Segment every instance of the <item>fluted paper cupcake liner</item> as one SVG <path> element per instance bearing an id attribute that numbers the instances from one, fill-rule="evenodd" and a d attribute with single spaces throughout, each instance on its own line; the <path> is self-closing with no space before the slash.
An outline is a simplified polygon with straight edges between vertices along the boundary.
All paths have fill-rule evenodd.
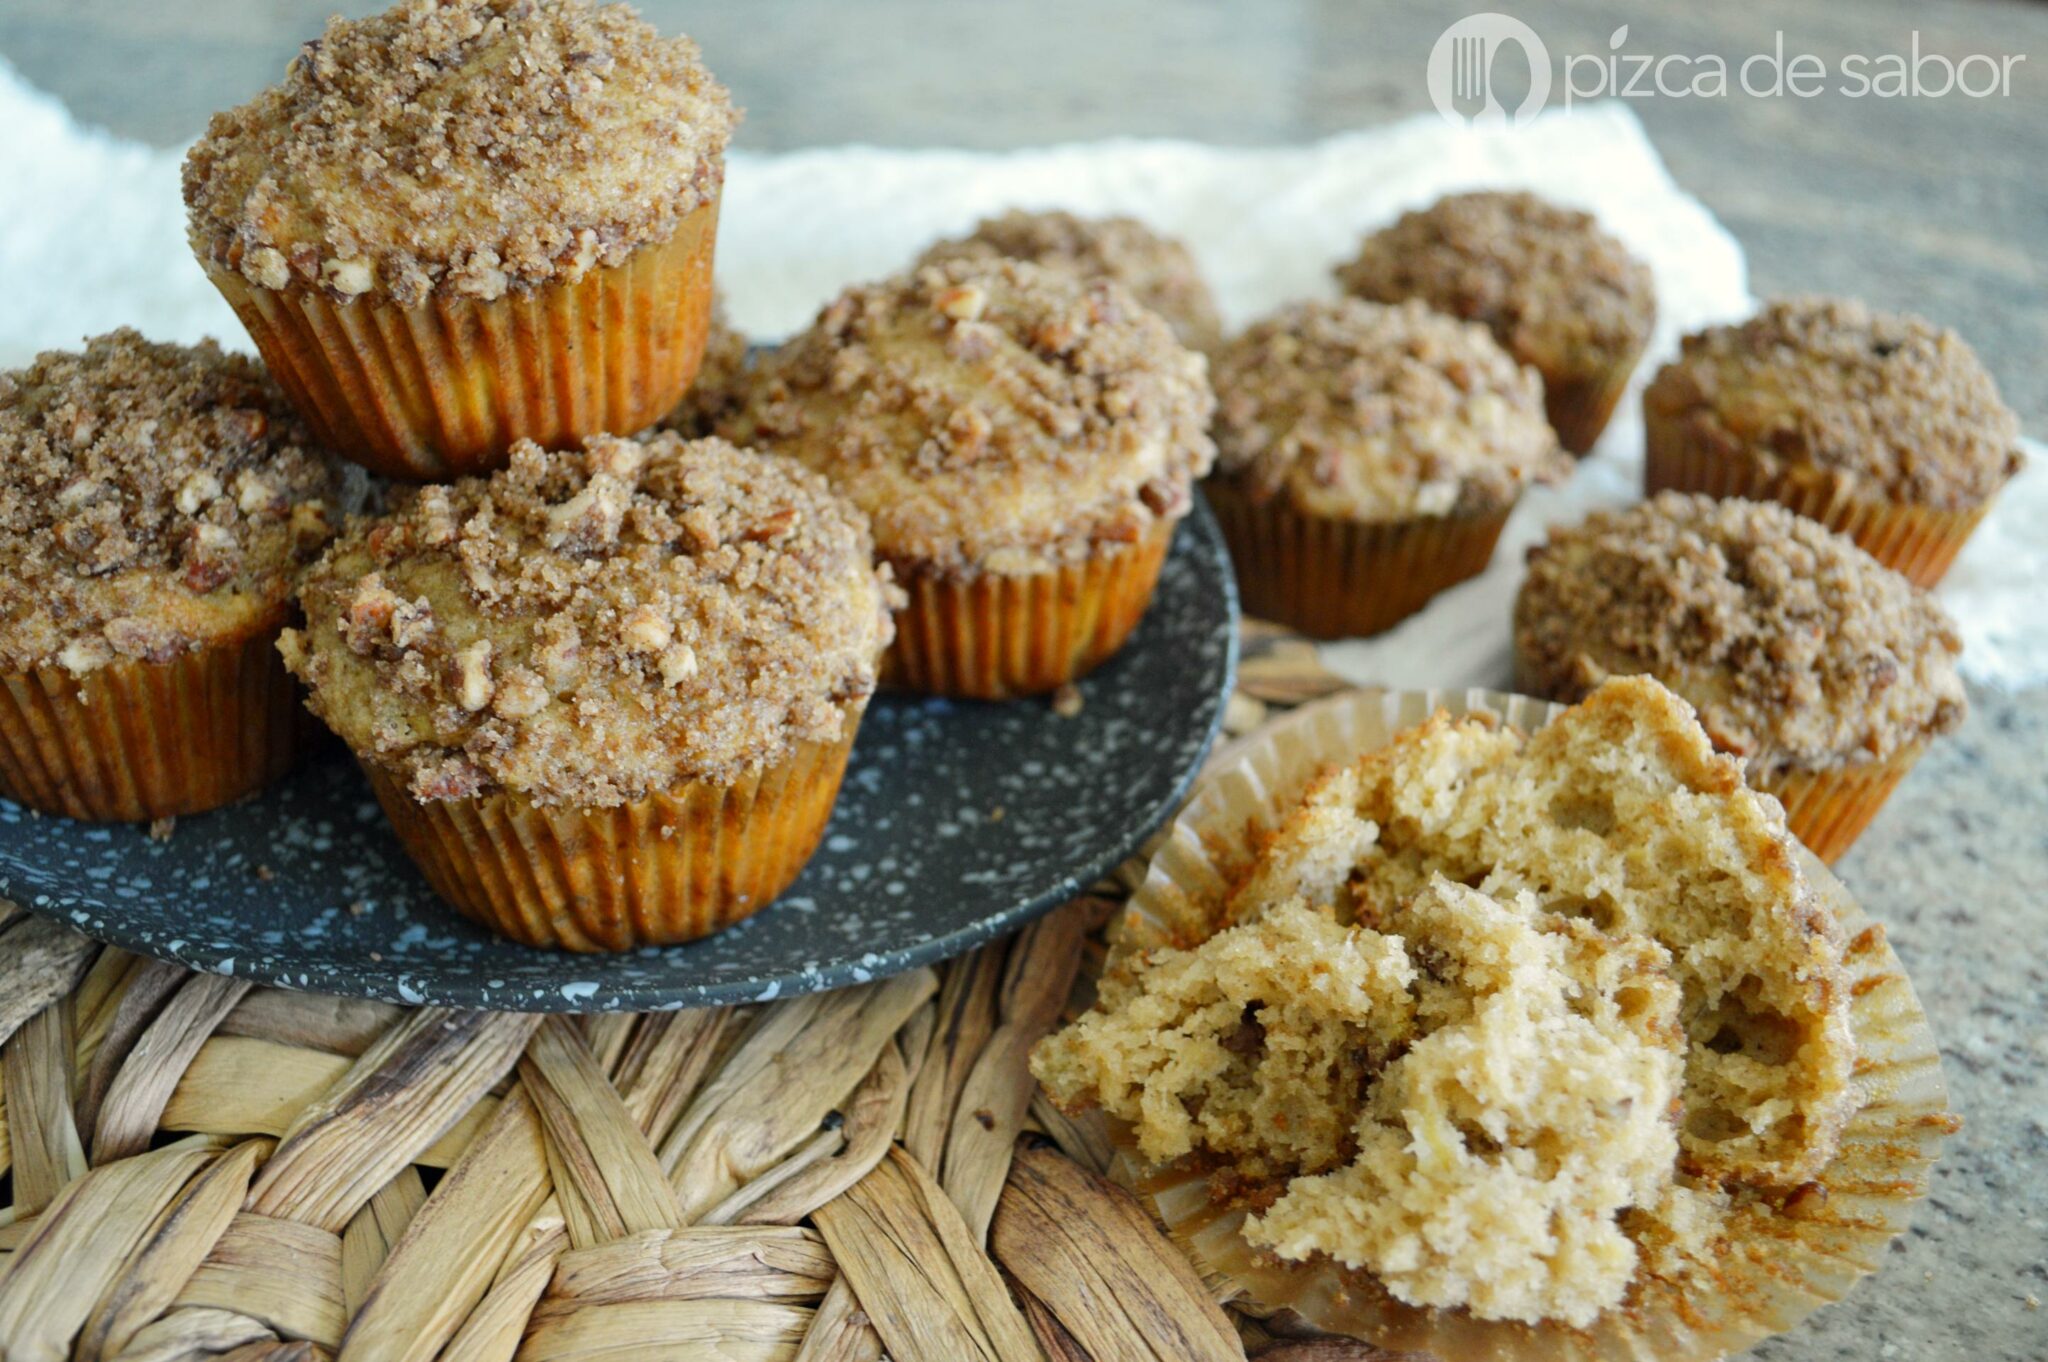
<path id="1" fill-rule="evenodd" d="M 1579 458 L 1589 453 L 1609 423 L 1626 390 L 1642 350 L 1638 349 L 1598 374 L 1554 380 L 1545 374 L 1545 403 L 1547 419 L 1566 450 Z"/>
<path id="2" fill-rule="evenodd" d="M 1183 1164 L 1144 1167 L 1124 1131 L 1111 1130 L 1120 1150 L 1117 1168 L 1219 1291 L 1253 1312 L 1294 1311 L 1319 1329 L 1450 1362 L 1690 1362 L 1725 1356 L 1791 1326 L 1883 1265 L 1890 1241 L 1904 1230 L 1944 1137 L 1954 1129 L 1936 1047 L 1922 1007 L 1884 935 L 1815 856 L 1800 853 L 1802 872 L 1844 927 L 1863 1107 L 1847 1126 L 1839 1152 L 1824 1174 L 1764 1221 L 1731 1221 L 1732 1240 L 1707 1277 L 1682 1284 L 1640 1275 L 1625 1303 L 1586 1328 L 1477 1320 L 1462 1310 L 1421 1310 L 1394 1299 L 1374 1277 L 1321 1258 L 1294 1263 L 1252 1250 L 1239 1232 L 1245 1213 L 1213 1202 L 1205 1175 Z M 1440 708 L 1458 714 L 1483 710 L 1528 731 L 1550 721 L 1563 707 L 1497 692 L 1359 691 L 1317 702 L 1245 740 L 1205 779 L 1150 862 L 1146 878 L 1115 927 L 1109 969 L 1125 968 L 1137 949 L 1197 943 L 1213 932 L 1227 887 L 1260 828 L 1272 825 L 1318 771 L 1379 746 Z"/>
<path id="3" fill-rule="evenodd" d="M 1048 692 L 1096 667 L 1121 647 L 1148 607 L 1174 530 L 1174 522 L 1161 521 L 1140 541 L 1096 552 L 1084 561 L 1042 572 L 1018 575 L 983 573 L 958 578 L 899 566 L 897 574 L 910 600 L 896 616 L 896 640 L 881 664 L 883 685 L 939 695 L 1000 699 Z"/>
<path id="4" fill-rule="evenodd" d="M 275 651 L 276 629 L 264 629 L 243 639 L 214 644 L 161 663 L 121 659 L 79 676 L 54 665 L 0 676 L 0 794 L 45 812 L 94 821 L 140 821 L 204 811 L 231 802 L 281 777 L 302 749 L 306 726 L 298 691 Z"/>
<path id="5" fill-rule="evenodd" d="M 1471 516 L 1420 517 L 1396 522 L 1357 522 L 1301 513 L 1282 495 L 1257 500 L 1233 480 L 1218 478 L 1204 486 L 1232 556 L 1245 614 L 1281 623 L 1312 637 L 1327 639 L 1377 634 L 1420 610 L 1438 593 L 1485 570 L 1508 516 L 1508 509 Z"/>
<path id="6" fill-rule="evenodd" d="M 1938 584 L 1992 505 L 1992 497 L 1969 509 L 1949 510 L 1858 497 L 1846 481 L 1820 469 L 1790 465 L 1773 470 L 1752 458 L 1705 449 L 1689 438 L 1678 423 L 1646 410 L 1646 493 L 1668 490 L 1777 502 L 1848 537 L 1876 559 L 1926 589 Z"/>
<path id="7" fill-rule="evenodd" d="M 698 370 L 709 322 L 718 202 L 715 197 L 685 217 L 668 241 L 638 247 L 621 264 L 590 269 L 580 280 L 512 290 L 491 301 L 440 293 L 411 308 L 366 296 L 344 303 L 301 285 L 275 291 L 251 284 L 223 261 L 206 262 L 209 275 L 243 321 L 266 364 L 322 443 L 384 476 L 415 481 L 445 480 L 502 466 L 512 444 L 523 438 L 556 448 L 598 432 L 630 433 L 654 423 L 677 403 Z"/>
<path id="8" fill-rule="evenodd" d="M 370 759 L 362 765 L 402 845 L 440 896 L 473 921 L 526 945 L 582 951 L 615 951 L 694 940 L 740 921 L 772 902 L 797 876 L 820 842 L 836 798 L 861 714 L 850 711 L 838 742 L 802 744 L 786 761 L 729 785 L 697 781 L 620 806 L 583 809 L 538 805 L 523 796 L 505 793 L 421 802 L 408 791 L 402 778 Z"/>
<path id="9" fill-rule="evenodd" d="M 1904 746 L 1883 760 L 1855 763 L 1828 770 L 1785 769 L 1774 774 L 1751 776 L 1751 785 L 1776 797 L 1784 808 L 1788 826 L 1795 836 L 1822 861 L 1832 863 L 1852 846 L 1924 751 L 1924 742 Z"/>

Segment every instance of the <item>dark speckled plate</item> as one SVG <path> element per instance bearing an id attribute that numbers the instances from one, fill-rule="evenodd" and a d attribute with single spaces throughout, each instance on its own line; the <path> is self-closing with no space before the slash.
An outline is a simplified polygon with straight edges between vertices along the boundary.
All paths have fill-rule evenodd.
<path id="1" fill-rule="evenodd" d="M 352 762 L 336 751 L 253 801 L 180 821 L 168 841 L 151 841 L 139 826 L 96 826 L 36 815 L 0 800 L 0 894 L 114 944 L 190 967 L 300 989 L 413 1003 L 546 1011 L 632 1010 L 772 999 L 866 980 L 967 950 L 1069 898 L 1125 858 L 1176 808 L 1215 734 L 1234 673 L 1236 593 L 1226 554 L 1207 507 L 1199 505 L 1177 536 L 1151 609 L 1122 653 L 1080 683 L 1085 705 L 1075 718 L 1058 718 L 1044 700 L 998 705 L 880 696 L 868 711 L 824 844 L 783 898 L 741 925 L 691 945 L 602 957 L 532 950 L 491 936 L 438 901 L 404 855 Z"/>

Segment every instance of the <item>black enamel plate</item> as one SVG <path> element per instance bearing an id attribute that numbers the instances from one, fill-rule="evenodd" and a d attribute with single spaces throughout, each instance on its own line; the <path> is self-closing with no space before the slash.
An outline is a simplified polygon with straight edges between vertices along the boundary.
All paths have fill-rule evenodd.
<path id="1" fill-rule="evenodd" d="M 351 760 L 334 751 L 252 801 L 180 821 L 161 843 L 136 826 L 98 826 L 38 815 L 0 799 L 0 894 L 119 946 L 194 968 L 286 987 L 402 1002 L 534 1011 L 634 1010 L 772 999 L 863 981 L 963 952 L 1066 900 L 1131 854 L 1176 808 L 1216 733 L 1236 659 L 1236 586 L 1214 520 L 1200 503 L 1177 535 L 1151 609 L 1120 654 L 1081 682 L 1082 710 L 1063 719 L 1043 699 L 1000 705 L 881 696 L 869 707 L 824 844 L 788 893 L 750 920 L 696 944 L 610 956 L 535 951 L 494 937 L 439 902 L 405 856 Z"/>

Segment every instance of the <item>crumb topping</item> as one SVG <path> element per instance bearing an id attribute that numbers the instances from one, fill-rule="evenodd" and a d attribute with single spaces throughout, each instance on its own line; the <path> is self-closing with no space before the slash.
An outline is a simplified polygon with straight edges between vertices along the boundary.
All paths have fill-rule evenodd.
<path id="1" fill-rule="evenodd" d="M 46 351 L 26 368 L 0 374 L 0 637 L 0 665 L 17 672 L 56 663 L 79 675 L 119 659 L 157 662 L 282 623 L 298 570 L 330 539 L 345 507 L 343 480 L 257 361 L 223 352 L 211 339 L 193 347 L 153 343 L 128 328 L 89 340 L 82 352 Z"/>
<path id="2" fill-rule="evenodd" d="M 1879 497 L 1930 507 L 1965 510 L 1989 499 L 2022 466 L 2018 421 L 1973 350 L 1958 334 L 1911 315 L 1877 311 L 1856 300 L 1807 296 L 1772 301 L 1746 323 L 1712 328 L 1684 339 L 1681 357 L 1661 369 L 1643 395 L 1650 416 L 1678 424 L 1688 438 L 1711 450 L 1758 459 L 1768 468 L 1806 465 L 1866 485 Z"/>
<path id="3" fill-rule="evenodd" d="M 388 517 L 357 520 L 305 578 L 305 631 L 287 631 L 280 645 L 288 667 L 310 687 L 310 706 L 361 756 L 400 772 L 421 801 L 511 791 L 545 804 L 610 807 L 695 780 L 729 783 L 783 759 L 800 743 L 837 741 L 851 709 L 871 694 L 897 594 L 875 567 L 864 518 L 805 469 L 715 440 L 686 441 L 666 432 L 641 441 L 595 435 L 580 451 L 544 452 L 529 441 L 514 446 L 509 467 L 489 477 L 406 490 Z"/>
<path id="4" fill-rule="evenodd" d="M 1667 492 L 1630 509 L 1596 512 L 1580 527 L 1553 531 L 1547 544 L 1533 549 L 1515 610 L 1515 641 L 1522 684 L 1531 692 L 1570 702 L 1584 697 L 1610 675 L 1652 674 L 1694 705 L 1717 748 L 1747 757 L 1752 770 L 1812 769 L 1888 757 L 1901 748 L 1957 728 L 1968 704 L 1954 663 L 1962 644 L 1951 620 L 1934 600 L 1843 537 L 1780 506 Z"/>
<path id="5" fill-rule="evenodd" d="M 319 287 L 342 299 L 374 291 L 409 306 L 436 289 L 481 299 L 620 262 L 637 246 L 667 240 L 686 215 L 717 192 L 735 112 L 688 38 L 664 38 L 625 5 L 573 0 L 406 0 L 380 15 L 354 20 L 337 17 L 290 62 L 283 81 L 237 109 L 216 115 L 185 161 L 184 184 L 192 242 L 199 256 L 264 288 Z"/>
<path id="6" fill-rule="evenodd" d="M 1388 306 L 1351 299 L 1292 304 L 1227 343 L 1216 358 L 1218 466 L 1265 495 L 1285 494 L 1304 513 L 1367 521 L 1484 513 L 1510 506 L 1529 483 L 1561 480 L 1572 467 L 1544 415 L 1541 379 L 1506 353 L 1481 327 L 1460 322 L 1415 303 Z"/>
<path id="7" fill-rule="evenodd" d="M 1438 716 L 1314 782 L 1215 910 L 1208 939 L 1131 958 L 1106 976 L 1096 1009 L 1036 1050 L 1032 1068 L 1063 1106 L 1099 1105 L 1129 1123 L 1149 1159 L 1195 1158 L 1219 1199 L 1249 1209 L 1246 1237 L 1289 1258 L 1323 1254 L 1372 1272 L 1398 1298 L 1419 1306 L 1462 1306 L 1483 1317 L 1584 1323 L 1620 1302 L 1640 1271 L 1677 1272 L 1711 1245 L 1737 1191 L 1795 1187 L 1823 1170 L 1858 1102 L 1839 927 L 1803 880 L 1777 806 L 1745 788 L 1736 762 L 1715 752 L 1683 701 L 1648 678 L 1618 679 L 1528 737 L 1483 718 Z"/>
<path id="8" fill-rule="evenodd" d="M 748 341 L 729 325 L 722 299 L 715 297 L 700 368 L 684 396 L 660 424 L 691 439 L 713 435 L 718 422 L 735 414 L 744 397 L 750 366 Z"/>
<path id="9" fill-rule="evenodd" d="M 1418 299 L 1461 318 L 1485 324 L 1511 353 L 1552 377 L 1597 376 L 1644 347 L 1655 319 L 1654 289 L 1650 270 L 1584 212 L 1559 206 L 1530 193 L 1486 191 L 1446 196 L 1427 209 L 1408 212 L 1388 227 L 1367 237 L 1356 257 L 1336 272 L 1346 292 L 1384 303 Z"/>
<path id="10" fill-rule="evenodd" d="M 1165 323 L 1112 281 L 1088 282 L 1029 263 L 958 261 L 849 290 L 824 309 L 812 327 L 758 364 L 743 410 L 720 426 L 728 437 L 788 454 L 819 470 L 873 518 L 877 548 L 887 558 L 919 571 L 1024 574 L 1084 558 L 1101 546 L 1135 543 L 1157 522 L 1186 515 L 1192 480 L 1208 470 L 1214 452 L 1205 429 L 1213 407 L 1203 357 L 1180 346 Z"/>
<path id="11" fill-rule="evenodd" d="M 1124 216 L 1085 218 L 1068 212 L 1012 210 L 980 221 L 968 236 L 934 243 L 919 259 L 917 265 L 940 264 L 955 260 L 1017 259 L 1068 270 L 1088 280 L 1107 279 L 1123 284 L 1143 304 L 1166 320 L 1186 347 L 1212 352 L 1222 339 L 1221 323 L 1212 297 L 1191 252 L 1181 240 L 1158 233 L 1135 218 Z"/>

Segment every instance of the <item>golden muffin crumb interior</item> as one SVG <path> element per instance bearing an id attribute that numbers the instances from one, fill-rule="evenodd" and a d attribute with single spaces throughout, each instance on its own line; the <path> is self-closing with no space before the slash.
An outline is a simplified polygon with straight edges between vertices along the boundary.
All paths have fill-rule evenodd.
<path id="1" fill-rule="evenodd" d="M 1414 303 L 1390 306 L 1351 300 L 1292 304 L 1228 342 L 1216 358 L 1218 468 L 1266 495 L 1284 495 L 1303 513 L 1362 521 L 1490 513 L 1511 505 L 1531 482 L 1559 481 L 1571 467 L 1544 415 L 1541 379 L 1501 349 L 1487 332 Z"/>
<path id="2" fill-rule="evenodd" d="M 1514 614 L 1517 665 L 1522 688 L 1553 699 L 1576 702 L 1611 675 L 1650 674 L 1692 703 L 1718 748 L 1748 758 L 1751 772 L 1814 769 L 1887 758 L 1902 748 L 1957 728 L 1968 701 L 1955 662 L 1962 645 L 1953 623 L 1933 598 L 1841 536 L 1779 505 L 1667 492 L 1634 507 L 1593 513 L 1581 526 L 1553 530 L 1547 543 L 1532 550 Z"/>
<path id="3" fill-rule="evenodd" d="M 1291 1258 L 1322 1254 L 1369 1271 L 1409 1304 L 1468 1308 L 1482 1317 L 1583 1323 L 1618 1303 L 1638 1270 L 1676 1272 L 1714 1236 L 1729 1187 L 1786 1188 L 1817 1175 L 1858 1103 L 1838 929 L 1802 879 L 1776 806 L 1744 788 L 1736 763 L 1714 752 L 1686 705 L 1653 680 L 1614 680 L 1534 735 L 1442 714 L 1312 783 L 1218 909 L 1209 939 L 1132 958 L 1106 976 L 1097 1009 L 1040 1045 L 1032 1068 L 1063 1106 L 1097 1105 L 1128 1123 L 1148 1159 L 1196 1158 L 1219 1197 L 1248 1207 L 1247 1239 Z"/>
<path id="4" fill-rule="evenodd" d="M 694 780 L 725 783 L 779 762 L 800 743 L 837 741 L 852 705 L 871 695 L 897 594 L 875 566 L 865 518 L 801 466 L 725 444 L 664 434 L 643 441 L 593 436 L 581 451 L 545 452 L 528 441 L 514 447 L 509 467 L 489 477 L 407 490 L 390 516 L 358 521 L 308 573 L 301 595 L 307 623 L 280 642 L 288 665 L 310 688 L 309 704 L 362 758 L 398 771 L 422 801 L 510 790 L 543 804 L 611 807 Z"/>
<path id="5" fill-rule="evenodd" d="M 1221 341 L 1221 324 L 1213 298 L 1187 245 L 1128 216 L 1084 217 L 1061 210 L 1036 211 L 1012 210 L 981 220 L 967 236 L 935 243 L 917 261 L 918 266 L 958 260 L 1018 259 L 1067 270 L 1086 279 L 1108 279 L 1123 284 L 1143 304 L 1167 321 L 1185 346 L 1210 351 Z"/>
<path id="6" fill-rule="evenodd" d="M 79 675 L 118 659 L 162 662 L 209 643 L 238 638 L 281 624 L 299 567 L 314 557 L 339 526 L 347 493 L 341 471 L 322 453 L 261 364 L 207 342 L 189 347 L 151 342 L 124 328 L 90 340 L 82 352 L 46 351 L 27 367 L 0 375 L 0 667 L 23 670 L 56 663 Z"/>
<path id="7" fill-rule="evenodd" d="M 1758 459 L 1768 468 L 1808 465 L 1847 479 L 1873 496 L 1942 509 L 1967 509 L 1988 500 L 2022 465 L 2018 421 L 1972 348 L 1955 332 L 1912 315 L 1879 311 L 1853 299 L 1802 296 L 1770 301 L 1751 319 L 1685 337 L 1680 356 L 1660 370 L 1643 394 L 1646 414 L 1679 425 L 1686 437 L 1706 449 Z"/>
<path id="8" fill-rule="evenodd" d="M 851 288 L 823 310 L 812 327 L 757 364 L 742 411 L 719 426 L 726 437 L 790 455 L 819 470 L 873 519 L 878 550 L 907 570 L 1018 575 L 1045 571 L 1139 539 L 1158 522 L 1187 514 L 1192 480 L 1209 470 L 1214 449 L 1205 430 L 1213 407 L 1204 358 L 1182 347 L 1165 323 L 1114 282 L 1088 282 L 1046 267 L 1008 260 L 928 266 L 882 283 Z"/>
<path id="9" fill-rule="evenodd" d="M 194 251 L 263 288 L 319 287 L 342 299 L 374 291 L 410 306 L 435 289 L 481 298 L 619 263 L 637 246 L 667 240 L 684 217 L 718 190 L 734 116 L 726 91 L 710 76 L 689 39 L 663 37 L 625 5 L 572 0 L 404 0 L 383 13 L 360 19 L 336 18 L 289 63 L 283 81 L 239 108 L 216 115 L 184 164 L 184 190 Z"/>

